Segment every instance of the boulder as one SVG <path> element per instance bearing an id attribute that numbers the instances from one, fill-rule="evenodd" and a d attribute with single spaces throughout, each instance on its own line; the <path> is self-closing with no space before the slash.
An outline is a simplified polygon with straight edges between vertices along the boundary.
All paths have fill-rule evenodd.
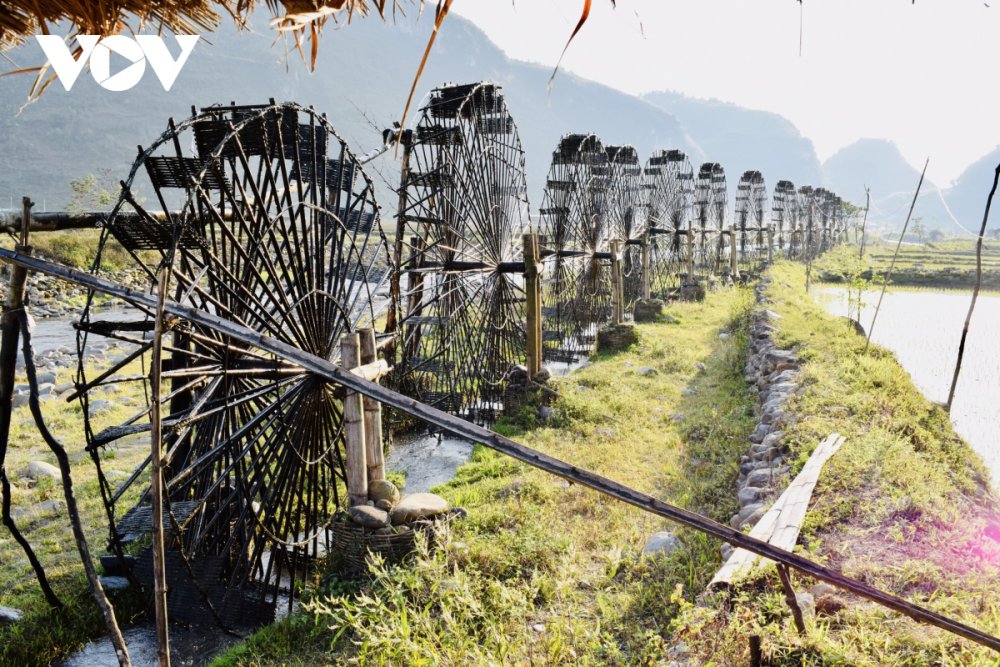
<path id="1" fill-rule="evenodd" d="M 415 493 L 404 497 L 396 504 L 391 513 L 391 520 L 394 525 L 411 522 L 420 519 L 430 518 L 447 512 L 449 508 L 447 500 L 435 494 L 427 493 Z"/>
<path id="2" fill-rule="evenodd" d="M 386 527 L 389 523 L 390 518 L 387 512 L 378 508 L 365 505 L 351 507 L 347 513 L 351 521 L 366 528 L 376 529 Z"/>
<path id="3" fill-rule="evenodd" d="M 21 611 L 13 608 L 0 606 L 0 627 L 18 622 L 23 615 Z"/>
<path id="4" fill-rule="evenodd" d="M 27 476 L 33 479 L 38 480 L 42 478 L 49 478 L 56 482 L 61 482 L 61 474 L 59 468 L 46 462 L 40 461 L 33 461 L 28 463 L 27 472 Z"/>
<path id="5" fill-rule="evenodd" d="M 552 374 L 550 369 L 544 366 L 534 375 L 533 381 L 540 383 L 544 383 L 551 379 Z"/>
<path id="6" fill-rule="evenodd" d="M 658 374 L 658 371 L 654 368 L 646 366 L 636 368 L 636 373 L 643 376 L 654 376 Z"/>
<path id="7" fill-rule="evenodd" d="M 771 485 L 772 479 L 777 475 L 769 468 L 761 468 L 748 473 L 746 481 L 747 486 L 764 487 Z"/>
<path id="8" fill-rule="evenodd" d="M 598 349 L 602 351 L 612 351 L 625 349 L 633 345 L 638 342 L 638 335 L 634 326 L 630 324 L 621 324 L 619 325 L 609 325 L 601 328 L 598 333 Z"/>
<path id="9" fill-rule="evenodd" d="M 369 498 L 374 501 L 376 505 L 383 500 L 387 501 L 392 505 L 396 504 L 399 500 L 401 495 L 399 489 L 391 482 L 387 480 L 377 480 L 369 483 L 368 492 Z"/>
<path id="10" fill-rule="evenodd" d="M 643 548 L 643 555 L 650 555 L 658 554 L 667 556 L 674 552 L 682 546 L 681 542 L 671 531 L 660 531 L 650 536 L 647 540 Z"/>
<path id="11" fill-rule="evenodd" d="M 115 592 L 127 589 L 129 586 L 129 581 L 125 577 L 115 576 L 100 576 L 100 582 L 105 591 L 110 592 Z"/>
<path id="12" fill-rule="evenodd" d="M 57 378 L 55 372 L 44 372 L 40 373 L 36 376 L 36 380 L 39 385 L 46 384 L 55 384 Z"/>
<path id="13" fill-rule="evenodd" d="M 664 303 L 661 299 L 638 299 L 634 306 L 633 317 L 636 322 L 651 322 L 659 320 L 663 313 Z"/>
<path id="14" fill-rule="evenodd" d="M 706 288 L 704 284 L 696 282 L 692 283 L 683 283 L 680 290 L 680 299 L 687 301 L 704 301 L 706 294 Z"/>
<path id="15" fill-rule="evenodd" d="M 375 502 L 375 506 L 379 509 L 387 512 L 391 511 L 392 507 L 393 507 L 393 503 L 385 499 L 381 499 Z"/>

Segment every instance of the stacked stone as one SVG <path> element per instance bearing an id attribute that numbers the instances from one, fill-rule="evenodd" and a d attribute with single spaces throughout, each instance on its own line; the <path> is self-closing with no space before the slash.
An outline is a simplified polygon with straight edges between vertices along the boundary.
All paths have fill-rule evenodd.
<path id="1" fill-rule="evenodd" d="M 745 370 L 745 380 L 757 388 L 759 421 L 750 438 L 751 446 L 747 454 L 741 458 L 738 488 L 739 512 L 731 518 L 731 526 L 740 529 L 754 525 L 764 514 L 784 484 L 790 469 L 786 462 L 787 449 L 782 445 L 782 429 L 789 424 L 792 417 L 785 409 L 785 403 L 798 387 L 799 365 L 794 351 L 778 349 L 773 339 L 780 316 L 766 307 L 770 299 L 766 298 L 767 280 L 762 278 L 756 289 L 757 306 L 751 315 L 749 352 Z"/>

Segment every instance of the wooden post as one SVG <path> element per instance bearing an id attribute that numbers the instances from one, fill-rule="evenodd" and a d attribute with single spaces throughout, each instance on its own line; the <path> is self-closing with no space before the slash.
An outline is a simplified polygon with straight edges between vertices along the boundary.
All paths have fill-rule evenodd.
<path id="1" fill-rule="evenodd" d="M 527 339 L 526 362 L 529 378 L 533 378 L 541 371 L 543 354 L 542 343 L 541 300 L 541 280 L 542 268 L 539 247 L 539 240 L 537 234 L 524 234 L 523 239 L 523 253 L 525 265 L 524 277 L 525 281 L 526 303 L 526 333 Z"/>
<path id="2" fill-rule="evenodd" d="M 612 299 L 613 321 L 615 325 L 621 324 L 624 319 L 624 302 L 622 269 L 620 256 L 621 252 L 621 240 L 612 240 L 610 244 L 612 283 Z"/>
<path id="3" fill-rule="evenodd" d="M 410 131 L 405 131 L 400 137 L 403 147 L 401 174 L 401 179 L 397 212 L 397 221 L 393 249 L 393 261 L 395 270 L 390 275 L 390 288 L 391 304 L 386 316 L 386 333 L 396 333 L 398 312 L 401 307 L 400 278 L 402 271 L 402 259 L 404 247 L 405 219 L 405 213 L 408 208 L 408 190 L 410 149 Z M 395 341 L 387 352 L 390 361 L 394 359 Z"/>
<path id="4" fill-rule="evenodd" d="M 152 541 L 154 592 L 154 606 L 157 642 L 157 658 L 161 667 L 170 667 L 170 659 L 165 554 L 165 541 L 163 519 L 162 413 L 161 406 L 163 311 L 168 285 L 169 267 L 163 266 L 158 277 L 158 302 L 152 342 L 150 377 L 150 423 L 151 476 L 150 491 L 152 518 Z"/>
<path id="5" fill-rule="evenodd" d="M 769 226 L 766 231 L 767 237 L 767 260 L 768 264 L 773 262 L 774 235 L 772 227 Z"/>
<path id="6" fill-rule="evenodd" d="M 25 268 L 12 264 L 4 313 L 0 319 L 0 413 L 0 489 L 3 495 L 0 520 L 23 550 L 33 569 L 47 601 L 53 608 L 61 608 L 63 604 L 52 590 L 44 570 L 28 541 L 18 529 L 10 514 L 12 491 L 11 485 L 6 473 L 5 462 L 13 410 L 12 403 L 15 385 L 17 354 L 20 331 L 18 312 L 24 305 L 27 277 L 27 272 Z M 32 201 L 24 196 L 19 243 L 15 248 L 17 252 L 28 252 L 27 236 L 31 221 Z"/>
<path id="7" fill-rule="evenodd" d="M 367 396 L 363 398 L 364 418 L 364 427 L 367 465 L 367 479 L 368 483 L 385 479 L 385 468 L 382 435 L 382 424 L 381 403 L 377 400 Z M 374 363 L 377 359 L 375 332 L 373 328 L 360 329 L 361 363 L 365 364 Z"/>
<path id="8" fill-rule="evenodd" d="M 737 243 L 735 227 L 731 225 L 729 229 L 730 245 L 730 257 L 729 268 L 730 278 L 735 281 L 739 279 L 739 274 L 737 258 Z"/>
<path id="9" fill-rule="evenodd" d="M 343 401 L 346 457 L 347 488 L 350 506 L 365 505 L 368 499 L 368 488 L 367 455 L 365 440 L 365 428 L 361 395 L 352 390 L 347 390 Z M 360 365 L 360 336 L 356 333 L 347 333 L 341 339 L 341 366 L 347 371 Z"/>
<path id="10" fill-rule="evenodd" d="M 794 623 L 799 634 L 805 634 L 806 631 L 803 614 L 797 600 L 787 565 L 782 564 L 778 564 L 777 567 L 784 591 L 786 602 L 789 606 L 792 612 Z"/>
<path id="11" fill-rule="evenodd" d="M 647 301 L 651 298 L 650 267 L 649 233 L 647 232 L 642 236 L 641 255 L 641 272 L 642 298 Z"/>
<path id="12" fill-rule="evenodd" d="M 694 284 L 694 231 L 693 227 L 689 225 L 687 232 L 687 280 L 688 284 Z"/>

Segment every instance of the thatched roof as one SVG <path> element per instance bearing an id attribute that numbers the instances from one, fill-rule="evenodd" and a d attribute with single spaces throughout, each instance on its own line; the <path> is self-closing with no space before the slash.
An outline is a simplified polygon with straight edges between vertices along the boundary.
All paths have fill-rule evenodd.
<path id="1" fill-rule="evenodd" d="M 261 1 L 253 0 L 0 0 L 0 49 L 8 49 L 34 34 L 48 33 L 51 26 L 58 22 L 70 22 L 75 34 L 89 34 L 108 35 L 123 32 L 165 28 L 175 33 L 190 34 L 213 31 L 225 15 L 241 25 Z M 291 30 L 300 35 L 308 31 L 314 39 L 317 30 L 325 21 L 339 12 L 344 12 L 348 20 L 354 12 L 367 13 L 373 8 L 383 16 L 388 0 L 263 0 L 276 20 L 272 23 L 278 30 Z M 400 0 L 392 0 L 392 8 Z"/>

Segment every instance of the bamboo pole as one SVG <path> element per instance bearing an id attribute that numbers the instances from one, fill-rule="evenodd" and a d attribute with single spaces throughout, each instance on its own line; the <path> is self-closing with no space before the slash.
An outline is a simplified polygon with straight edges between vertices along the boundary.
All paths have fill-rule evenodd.
<path id="1" fill-rule="evenodd" d="M 884 296 L 892 274 L 902 242 L 913 212 L 924 178 L 929 161 L 929 157 L 926 161 L 913 197 L 909 211 L 895 249 L 891 263 L 885 277 L 879 299 L 873 316 L 872 321 L 867 333 L 866 342 L 864 351 L 867 352 L 870 345 L 871 338 Z"/>
<path id="2" fill-rule="evenodd" d="M 870 191 L 867 185 L 865 189 L 866 197 L 866 204 L 861 229 L 861 233 L 859 253 L 859 260 L 863 260 L 864 256 L 866 242 L 865 238 L 867 217 L 869 211 L 870 201 Z"/>
<path id="3" fill-rule="evenodd" d="M 157 645 L 157 658 L 161 667 L 170 667 L 170 651 L 165 552 L 165 539 L 163 521 L 163 498 L 164 484 L 163 479 L 161 385 L 162 381 L 162 342 L 164 331 L 164 306 L 168 284 L 169 269 L 165 264 L 161 269 L 157 280 L 158 292 L 151 355 L 150 382 L 150 414 L 151 430 L 150 434 L 151 468 L 150 496 L 151 500 L 152 520 L 154 599 Z"/>
<path id="4" fill-rule="evenodd" d="M 1000 639 L 966 624 L 910 602 L 810 560 L 802 555 L 781 549 L 696 513 L 667 503 L 595 473 L 525 446 L 499 434 L 361 378 L 327 360 L 213 314 L 170 301 L 165 310 L 172 315 L 213 330 L 297 364 L 318 377 L 375 398 L 387 405 L 454 435 L 476 442 L 539 469 L 589 488 L 616 499 L 793 568 L 805 574 L 844 589 L 916 620 L 942 629 L 975 642 L 1000 653 Z M 153 307 L 155 300 L 140 291 L 125 288 L 88 273 L 0 248 L 0 261 L 15 264 L 69 281 L 147 308 Z"/>
<path id="5" fill-rule="evenodd" d="M 950 414 L 963 360 L 967 337 L 972 317 L 981 287 L 982 271 L 982 248 L 992 202 L 1000 181 L 1000 164 L 995 169 L 993 185 L 989 193 L 976 247 L 976 279 L 970 304 L 964 323 L 954 372 L 946 405 L 946 411 Z"/>
<path id="6" fill-rule="evenodd" d="M 739 280 L 739 274 L 737 258 L 737 246 L 736 231 L 732 224 L 729 229 L 729 243 L 730 247 L 729 266 L 729 271 L 730 277 L 734 282 Z"/>
<path id="7" fill-rule="evenodd" d="M 34 572 L 47 602 L 54 608 L 60 608 L 64 605 L 51 588 L 44 569 L 28 541 L 17 527 L 11 515 L 11 505 L 12 487 L 6 472 L 5 462 L 13 410 L 12 402 L 14 393 L 18 343 L 20 333 L 19 315 L 24 305 L 27 276 L 27 269 L 17 265 L 9 267 L 11 271 L 5 307 L 0 323 L 0 410 L 0 489 L 2 496 L 0 503 L 0 519 L 25 554 Z M 24 197 L 22 201 L 23 211 L 19 242 L 15 250 L 20 253 L 31 253 L 27 245 L 32 203 L 29 197 Z"/>
<path id="8" fill-rule="evenodd" d="M 622 269 L 620 256 L 621 252 L 621 241 L 617 240 L 610 241 L 611 261 L 612 283 L 612 299 L 613 321 L 615 325 L 621 324 L 624 319 L 624 302 Z"/>
<path id="9" fill-rule="evenodd" d="M 649 232 L 647 231 L 642 238 L 641 252 L 642 292 L 642 298 L 647 301 L 651 299 L 650 263 Z"/>
<path id="10" fill-rule="evenodd" d="M 347 487 L 350 506 L 365 505 L 368 499 L 368 475 L 367 468 L 368 458 L 365 440 L 365 428 L 361 394 L 349 388 L 343 400 Z M 341 339 L 341 367 L 347 372 L 358 366 L 361 353 L 360 346 L 360 336 L 356 333 L 347 333 Z"/>
<path id="11" fill-rule="evenodd" d="M 687 247 L 687 280 L 688 284 L 694 284 L 694 232 L 693 228 L 690 224 L 687 233 L 686 243 Z"/>
<path id="12" fill-rule="evenodd" d="M 363 399 L 364 419 L 364 427 L 367 467 L 367 479 L 368 483 L 385 479 L 385 467 L 382 434 L 383 430 L 382 423 L 381 404 L 378 400 L 366 395 Z M 375 363 L 377 354 L 375 332 L 373 328 L 366 328 L 359 331 L 360 337 L 361 360 L 365 365 Z"/>
<path id="13" fill-rule="evenodd" d="M 537 234 L 524 234 L 523 239 L 523 253 L 525 265 L 524 273 L 526 297 L 526 332 L 527 338 L 526 361 L 529 378 L 533 378 L 541 371 L 543 354 L 542 343 L 541 308 L 541 295 L 540 284 L 542 268 L 539 247 L 539 240 Z"/>

